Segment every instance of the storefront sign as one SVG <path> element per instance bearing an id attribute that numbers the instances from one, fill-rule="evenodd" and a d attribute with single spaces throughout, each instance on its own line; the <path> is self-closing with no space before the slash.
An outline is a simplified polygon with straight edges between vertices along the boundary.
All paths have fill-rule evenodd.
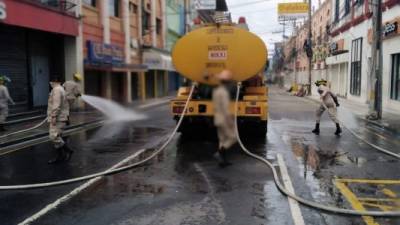
<path id="1" fill-rule="evenodd" d="M 398 24 L 396 20 L 395 22 L 386 23 L 383 27 L 383 35 L 386 36 L 391 35 L 389 34 L 397 33 L 398 28 Z"/>
<path id="2" fill-rule="evenodd" d="M 393 19 L 382 24 L 382 40 L 383 40 L 396 36 L 400 34 L 400 31 L 398 27 L 400 23 L 400 17 L 397 17 Z M 370 28 L 368 31 L 368 43 L 372 43 L 373 30 Z"/>
<path id="3" fill-rule="evenodd" d="M 145 51 L 143 54 L 143 64 L 147 66 L 149 70 L 158 70 L 175 71 L 174 67 L 173 67 L 171 58 L 170 56 L 159 52 L 151 51 Z"/>
<path id="4" fill-rule="evenodd" d="M 124 62 L 124 50 L 120 47 L 115 45 L 100 43 L 90 41 L 87 42 L 88 54 L 88 60 L 93 63 L 108 64 L 116 65 L 121 64 Z"/>
<path id="5" fill-rule="evenodd" d="M 4 2 L 0 1 L 0 20 L 5 20 L 7 18 L 6 5 Z"/>
<path id="6" fill-rule="evenodd" d="M 195 0 L 194 3 L 195 9 L 198 10 L 215 10 L 216 8 L 216 0 Z"/>
<path id="7" fill-rule="evenodd" d="M 291 20 L 296 19 L 303 18 L 307 17 L 308 13 L 308 3 L 297 2 L 294 2 L 290 3 L 279 3 L 278 6 L 278 19 L 281 20 Z"/>

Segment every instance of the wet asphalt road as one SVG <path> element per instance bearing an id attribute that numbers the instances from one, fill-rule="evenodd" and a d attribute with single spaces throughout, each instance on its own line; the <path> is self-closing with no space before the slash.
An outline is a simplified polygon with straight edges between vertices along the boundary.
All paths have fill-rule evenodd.
<path id="1" fill-rule="evenodd" d="M 237 149 L 229 155 L 234 165 L 225 169 L 218 168 L 213 155 L 217 144 L 209 140 L 184 140 L 177 135 L 165 151 L 149 164 L 131 171 L 108 177 L 83 190 L 54 209 L 47 210 L 31 224 L 105 224 L 122 225 L 179 224 L 186 225 L 209 224 L 268 224 L 275 225 L 294 224 L 287 199 L 278 192 L 274 185 L 271 172 L 267 167 L 251 158 L 246 157 Z M 335 129 L 326 114 L 321 125 L 321 136 L 310 134 L 314 124 L 315 103 L 304 99 L 290 96 L 274 88 L 270 94 L 270 114 L 268 135 L 264 141 L 245 139 L 246 145 L 255 152 L 268 158 L 276 164 L 276 153 L 283 154 L 296 194 L 315 201 L 340 207 L 352 208 L 351 202 L 336 184 L 342 184 L 361 201 L 370 201 L 366 207 L 371 210 L 399 210 L 400 184 L 370 183 L 382 181 L 345 181 L 337 179 L 372 179 L 399 180 L 399 160 L 378 152 L 353 136 L 346 129 L 340 138 L 333 136 Z M 130 123 L 112 123 L 100 128 L 79 133 L 69 138 L 70 145 L 76 150 L 71 163 L 52 166 L 46 164 L 47 159 L 51 156 L 50 145 L 46 143 L 18 151 L 0 158 L 0 185 L 54 181 L 89 174 L 107 169 L 141 149 L 153 147 L 162 142 L 175 124 L 170 117 L 167 104 L 147 110 L 149 119 Z M 52 188 L 35 190 L 0 192 L 0 212 L 1 224 L 18 224 L 85 182 Z M 305 223 L 315 225 L 400 224 L 400 220 L 348 217 L 324 213 L 317 210 L 300 207 Z M 345 109 L 341 109 L 340 116 L 347 126 L 372 142 L 400 154 L 398 136 L 366 125 L 350 116 Z"/>

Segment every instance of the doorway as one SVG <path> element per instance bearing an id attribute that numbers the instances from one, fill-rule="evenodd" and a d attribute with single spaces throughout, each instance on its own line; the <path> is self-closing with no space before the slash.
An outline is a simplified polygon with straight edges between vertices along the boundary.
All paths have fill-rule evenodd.
<path id="1" fill-rule="evenodd" d="M 35 55 L 37 56 L 32 56 L 31 61 L 31 66 L 32 70 L 31 73 L 32 79 L 31 77 L 32 83 L 33 105 L 34 107 L 38 107 L 47 105 L 48 96 L 49 92 L 49 60 L 47 56 Z"/>

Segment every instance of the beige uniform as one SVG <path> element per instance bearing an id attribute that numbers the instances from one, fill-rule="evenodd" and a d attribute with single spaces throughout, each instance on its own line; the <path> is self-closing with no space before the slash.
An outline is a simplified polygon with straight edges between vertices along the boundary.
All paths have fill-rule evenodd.
<path id="1" fill-rule="evenodd" d="M 7 87 L 3 85 L 0 85 L 0 124 L 3 124 L 5 121 L 8 115 L 8 102 L 14 103 L 12 99 L 9 94 Z"/>
<path id="2" fill-rule="evenodd" d="M 55 147 L 58 148 L 62 147 L 65 144 L 61 136 L 62 135 L 62 131 L 65 126 L 69 116 L 69 105 L 67 101 L 66 94 L 62 86 L 57 84 L 52 90 L 49 96 L 48 103 L 48 108 L 47 113 L 49 125 L 49 136 Z M 51 122 L 55 119 L 55 124 Z"/>
<path id="3" fill-rule="evenodd" d="M 318 91 L 320 94 L 322 102 L 318 109 L 317 108 L 316 115 L 317 119 L 316 122 L 320 124 L 320 120 L 323 113 L 326 109 L 324 106 L 324 105 L 327 107 L 329 116 L 333 122 L 338 123 L 339 123 L 338 119 L 337 118 L 337 110 L 336 105 L 331 95 L 330 89 L 327 87 L 323 85 L 320 85 L 318 89 Z"/>
<path id="4" fill-rule="evenodd" d="M 81 90 L 80 86 L 77 82 L 70 80 L 72 81 L 67 81 L 63 84 L 64 90 L 65 88 L 66 95 L 69 105 L 71 109 L 75 107 L 75 103 L 77 99 L 78 96 L 81 95 Z"/>
<path id="5" fill-rule="evenodd" d="M 236 143 L 236 138 L 234 122 L 234 118 L 229 111 L 230 99 L 228 91 L 224 86 L 220 86 L 215 88 L 212 95 L 214 110 L 214 125 L 216 125 L 219 142 L 219 148 L 228 149 L 234 144 Z"/>

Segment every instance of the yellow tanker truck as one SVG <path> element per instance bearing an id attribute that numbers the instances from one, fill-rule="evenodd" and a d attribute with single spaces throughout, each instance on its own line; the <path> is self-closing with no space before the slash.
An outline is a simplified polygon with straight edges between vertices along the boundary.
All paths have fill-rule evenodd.
<path id="1" fill-rule="evenodd" d="M 248 31 L 233 24 L 211 24 L 192 31 L 180 39 L 176 44 L 172 52 L 173 63 L 178 72 L 191 81 L 198 83 L 187 109 L 183 123 L 178 130 L 184 135 L 197 136 L 202 132 L 210 133 L 214 130 L 213 121 L 213 116 L 212 89 L 218 83 L 213 75 L 217 74 L 223 70 L 228 69 L 232 71 L 234 80 L 238 82 L 242 82 L 242 86 L 240 90 L 238 106 L 238 123 L 240 135 L 249 135 L 253 137 L 265 137 L 267 131 L 268 111 L 268 89 L 265 84 L 263 72 L 267 61 L 267 50 L 265 44 L 260 38 Z M 175 120 L 178 120 L 183 110 L 190 91 L 190 86 L 184 86 L 178 89 L 177 97 L 171 101 L 170 108 Z M 231 97 L 236 97 L 236 86 L 231 89 Z M 234 107 L 235 103 L 232 98 L 231 107 L 232 115 L 236 109 Z"/>

